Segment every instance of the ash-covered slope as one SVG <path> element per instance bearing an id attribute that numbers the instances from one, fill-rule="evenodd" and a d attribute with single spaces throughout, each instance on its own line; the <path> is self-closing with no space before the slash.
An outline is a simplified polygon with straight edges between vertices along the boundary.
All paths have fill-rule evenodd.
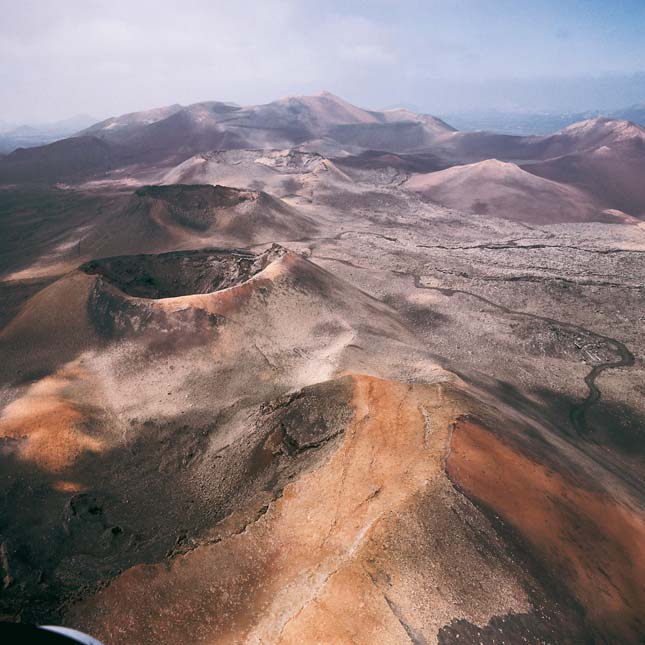
<path id="1" fill-rule="evenodd" d="M 333 413 L 334 397 L 345 398 L 343 385 L 324 387 L 309 411 L 308 398 L 284 410 L 294 415 L 293 450 L 287 437 L 281 450 L 280 426 L 263 422 L 261 406 L 289 392 L 334 378 L 350 365 L 366 365 L 361 347 L 381 348 L 375 370 L 393 365 L 430 376 L 442 372 L 425 356 L 412 361 L 411 337 L 389 308 L 291 252 L 276 248 L 258 256 L 240 251 L 182 252 L 158 256 L 131 256 L 93 262 L 60 279 L 27 302 L 20 313 L 0 335 L 2 404 L 0 424 L 2 470 L 3 564 L 12 583 L 0 601 L 2 613 L 43 622 L 60 610 L 60 602 L 136 563 L 161 561 L 185 541 L 208 540 L 208 532 L 227 516 L 250 519 L 279 492 L 288 477 L 299 475 L 300 441 L 304 462 L 317 458 L 316 446 L 327 433 L 330 440 L 342 430 L 343 408 Z M 303 414 L 312 416 L 309 430 L 298 425 Z"/>
<path id="2" fill-rule="evenodd" d="M 455 167 L 432 173 L 414 175 L 404 184 L 404 188 L 418 192 L 440 204 L 468 212 L 536 224 L 547 224 L 563 222 L 616 221 L 610 214 L 604 213 L 601 204 L 578 188 L 538 177 L 512 163 L 495 160 L 486 161 Z"/>
<path id="3" fill-rule="evenodd" d="M 631 501 L 598 464 L 539 424 L 531 412 L 472 389 L 441 368 L 391 308 L 288 250 L 276 246 L 260 255 L 231 249 L 107 258 L 86 264 L 35 295 L 0 336 L 2 403 L 0 414 L 4 576 L 9 582 L 0 600 L 2 613 L 38 622 L 61 621 L 85 629 L 107 643 L 233 642 L 237 641 L 300 642 L 360 640 L 386 642 L 453 642 L 499 634 L 506 640 L 633 640 L 640 630 L 642 556 L 637 549 L 645 529 Z M 536 521 L 511 501 L 533 494 Z M 507 465 L 492 479 L 484 474 L 498 459 Z M 572 498 L 559 503 L 554 493 L 569 488 Z"/>

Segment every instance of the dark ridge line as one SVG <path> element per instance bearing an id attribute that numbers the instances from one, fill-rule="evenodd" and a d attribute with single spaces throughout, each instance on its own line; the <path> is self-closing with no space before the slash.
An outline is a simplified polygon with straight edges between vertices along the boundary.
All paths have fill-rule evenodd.
<path id="1" fill-rule="evenodd" d="M 583 248 L 571 245 L 555 245 L 541 244 L 519 245 L 512 241 L 506 244 L 497 244 L 491 243 L 463 246 L 427 245 L 422 244 L 416 245 L 419 248 L 423 248 L 449 250 L 475 250 L 479 249 L 492 250 L 522 250 L 545 249 L 562 249 L 573 250 L 593 254 L 609 255 L 612 254 L 625 253 L 644 254 L 645 250 L 633 249 L 593 249 Z"/>
<path id="2" fill-rule="evenodd" d="M 387 604 L 390 610 L 403 629 L 413 645 L 427 645 L 427 641 L 421 632 L 410 625 L 404 617 L 400 609 L 389 597 L 385 591 L 381 588 L 376 575 L 363 566 L 363 569 L 370 579 L 376 590 L 380 593 Z M 388 586 L 392 585 L 388 580 Z"/>
<path id="3" fill-rule="evenodd" d="M 610 287 L 635 290 L 641 290 L 645 289 L 645 285 L 633 285 L 597 280 L 573 280 L 559 276 L 542 276 L 526 274 L 506 277 L 500 276 L 472 276 L 462 272 L 456 272 L 434 267 L 434 270 L 440 273 L 451 275 L 470 280 L 479 280 L 489 282 L 518 282 L 547 283 L 552 281 L 556 281 L 578 286 L 591 286 Z M 548 271 L 549 267 L 536 267 L 540 270 Z"/>
<path id="4" fill-rule="evenodd" d="M 317 260 L 330 261 L 340 263 L 350 267 L 362 270 L 367 270 L 366 268 L 355 264 L 350 261 L 338 258 L 329 257 L 329 256 L 314 255 L 312 254 L 311 258 Z"/>
<path id="5" fill-rule="evenodd" d="M 412 644 L 413 645 L 427 645 L 427 641 L 420 632 L 410 625 L 405 619 L 400 609 L 389 597 L 385 592 L 382 592 L 383 597 L 392 613 L 406 633 Z"/>

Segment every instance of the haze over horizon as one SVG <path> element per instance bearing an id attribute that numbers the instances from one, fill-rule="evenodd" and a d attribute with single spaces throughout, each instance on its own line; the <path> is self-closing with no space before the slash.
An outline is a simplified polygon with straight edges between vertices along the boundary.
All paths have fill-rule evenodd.
<path id="1" fill-rule="evenodd" d="M 16 123 L 56 121 L 84 112 L 100 118 L 175 103 L 187 104 L 204 100 L 229 100 L 244 104 L 264 103 L 281 96 L 329 90 L 358 105 L 374 109 L 401 103 L 435 115 L 471 109 L 582 111 L 616 109 L 645 100 L 645 41 L 640 37 L 645 20 L 645 4 L 634 0 L 610 3 L 577 0 L 564 6 L 552 0 L 538 4 L 460 0 L 421 2 L 294 2 L 289 0 L 237 5 L 188 0 L 178 9 L 176 2 L 70 1 L 63 12 L 48 2 L 29 0 L 18 5 L 4 1 L 0 29 L 0 77 L 2 81 L 0 121 Z"/>

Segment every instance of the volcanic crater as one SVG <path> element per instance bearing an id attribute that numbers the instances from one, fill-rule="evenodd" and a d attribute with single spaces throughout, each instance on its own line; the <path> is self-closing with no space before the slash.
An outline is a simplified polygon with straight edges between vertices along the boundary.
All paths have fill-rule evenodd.
<path id="1" fill-rule="evenodd" d="M 196 294 L 203 294 L 226 289 L 241 284 L 266 267 L 275 254 L 256 255 L 241 250 L 212 249 L 208 250 L 184 251 L 159 254 L 149 254 L 108 258 L 92 261 L 81 266 L 80 270 L 89 275 L 99 275 L 108 283 L 130 296 L 149 299 L 161 299 Z"/>

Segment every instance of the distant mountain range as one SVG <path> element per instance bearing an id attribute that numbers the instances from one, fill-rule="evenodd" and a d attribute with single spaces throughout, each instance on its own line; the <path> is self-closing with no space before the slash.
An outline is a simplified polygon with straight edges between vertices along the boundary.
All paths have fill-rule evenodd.
<path id="1" fill-rule="evenodd" d="M 554 112 L 510 111 L 492 110 L 456 112 L 444 114 L 442 118 L 460 130 L 479 130 L 490 131 L 504 134 L 527 135 L 548 134 L 577 122 L 600 116 L 616 119 L 626 119 L 645 126 L 645 102 L 608 113 L 599 111 L 573 112 Z"/>
<path id="2" fill-rule="evenodd" d="M 134 164 L 148 164 L 173 166 L 196 154 L 216 150 L 247 149 L 280 149 L 303 146 L 334 156 L 371 149 L 405 152 L 434 145 L 440 138 L 453 134 L 455 129 L 433 116 L 415 114 L 402 108 L 380 112 L 360 109 L 329 93 L 324 92 L 314 96 L 288 97 L 263 105 L 241 107 L 227 103 L 213 101 L 184 106 L 175 105 L 111 118 L 91 126 L 73 137 L 42 146 L 16 150 L 5 157 L 0 167 L 0 180 L 19 181 L 30 180 L 53 181 L 82 175 L 86 176 Z"/>
<path id="3" fill-rule="evenodd" d="M 46 144 L 64 137 L 70 136 L 96 122 L 96 118 L 86 114 L 79 114 L 53 123 L 13 125 L 6 123 L 0 123 L 0 153 L 6 153 L 21 147 L 32 147 Z"/>
<path id="4" fill-rule="evenodd" d="M 0 159 L 0 184 L 28 183 L 77 183 L 89 180 L 116 181 L 123 179 L 164 184 L 223 184 L 256 191 L 266 191 L 279 197 L 296 193 L 306 199 L 316 187 L 340 183 L 348 187 L 361 172 L 394 173 L 407 188 L 435 202 L 469 212 L 531 222 L 628 221 L 645 216 L 645 129 L 628 120 L 599 117 L 584 120 L 547 135 L 520 136 L 481 131 L 458 131 L 439 118 L 401 108 L 376 111 L 359 108 L 330 93 L 325 92 L 312 96 L 285 97 L 267 104 L 249 106 L 213 101 L 184 106 L 175 105 L 109 118 L 80 131 L 77 135 L 41 146 L 19 149 Z M 633 117 L 639 114 L 637 105 L 625 112 Z"/>
<path id="5" fill-rule="evenodd" d="M 195 111 L 200 106 L 219 106 L 219 110 L 234 112 L 245 109 L 233 102 L 206 102 L 188 106 L 174 105 L 112 117 L 99 122 L 91 115 L 81 114 L 52 123 L 14 125 L 0 121 L 0 154 L 6 154 L 20 147 L 24 148 L 45 145 L 62 138 L 81 133 L 92 133 L 114 129 L 115 136 L 126 136 L 134 125 L 148 125 L 180 112 Z M 629 120 L 640 125 L 645 125 L 645 102 L 611 112 L 592 110 L 581 112 L 536 112 L 528 110 L 475 110 L 445 113 L 440 116 L 441 120 L 459 130 L 468 131 L 486 131 L 524 136 L 549 134 L 575 123 L 601 116 L 608 118 Z M 372 113 L 419 113 L 421 109 L 413 104 L 392 105 Z"/>

